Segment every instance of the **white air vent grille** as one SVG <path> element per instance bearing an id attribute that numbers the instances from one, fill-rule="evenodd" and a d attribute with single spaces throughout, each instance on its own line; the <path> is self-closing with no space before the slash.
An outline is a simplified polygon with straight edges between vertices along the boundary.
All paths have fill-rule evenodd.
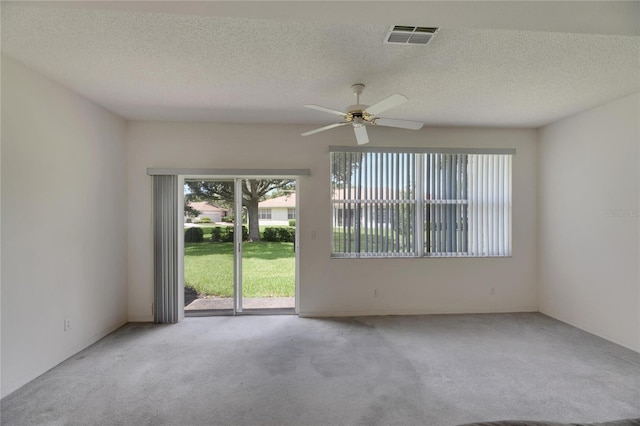
<path id="1" fill-rule="evenodd" d="M 393 26 L 388 31 L 385 38 L 385 44 L 424 45 L 428 44 L 429 42 L 437 32 L 439 28 L 433 27 L 424 27 L 402 26 Z"/>

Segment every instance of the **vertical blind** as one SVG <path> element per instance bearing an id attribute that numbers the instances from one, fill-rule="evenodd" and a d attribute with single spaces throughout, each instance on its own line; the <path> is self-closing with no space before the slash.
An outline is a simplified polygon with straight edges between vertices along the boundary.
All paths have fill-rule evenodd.
<path id="1" fill-rule="evenodd" d="M 511 256 L 511 212 L 512 208 L 511 195 L 512 155 L 475 155 L 470 157 L 469 172 L 469 254 L 477 256 Z"/>
<path id="2" fill-rule="evenodd" d="M 382 152 L 377 150 L 348 152 L 331 152 L 332 207 L 333 213 L 332 255 L 336 257 L 479 256 L 511 256 L 511 172 L 512 154 L 489 154 L 438 152 Z"/>
<path id="3" fill-rule="evenodd" d="M 334 254 L 340 254 L 344 257 L 356 257 L 375 256 L 383 252 L 387 256 L 406 256 L 415 255 L 415 240 L 416 230 L 413 224 L 416 213 L 416 200 L 413 182 L 416 166 L 416 156 L 404 153 L 347 153 L 332 154 L 333 237 Z"/>
<path id="4" fill-rule="evenodd" d="M 452 255 L 453 254 L 460 255 L 468 253 L 468 189 L 467 174 L 468 154 L 441 154 L 424 154 L 424 170 L 423 179 L 424 204 L 425 254 L 432 256 Z"/>
<path id="5" fill-rule="evenodd" d="M 179 305 L 178 300 L 178 234 L 178 192 L 177 175 L 155 175 L 153 179 L 153 228 L 154 250 L 154 323 L 173 323 L 178 322 Z"/>

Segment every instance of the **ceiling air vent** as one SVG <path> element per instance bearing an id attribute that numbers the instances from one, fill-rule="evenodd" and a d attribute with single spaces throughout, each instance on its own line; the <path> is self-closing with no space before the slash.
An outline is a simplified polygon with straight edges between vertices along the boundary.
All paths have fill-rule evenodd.
<path id="1" fill-rule="evenodd" d="M 393 26 L 388 31 L 385 38 L 385 44 L 422 45 L 428 44 L 429 42 L 438 31 L 438 27 L 424 27 L 402 26 Z"/>

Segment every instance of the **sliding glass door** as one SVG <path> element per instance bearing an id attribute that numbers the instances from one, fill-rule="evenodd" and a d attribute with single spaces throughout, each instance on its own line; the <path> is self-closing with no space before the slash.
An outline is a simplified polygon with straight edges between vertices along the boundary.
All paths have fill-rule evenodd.
<path id="1" fill-rule="evenodd" d="M 241 304 L 243 312 L 280 311 L 291 311 L 295 308 L 296 266 L 295 238 L 296 190 L 295 180 L 285 179 L 242 179 L 241 186 L 246 214 L 246 226 L 243 234 L 246 241 L 242 246 L 241 269 L 242 278 L 241 282 L 242 292 Z"/>
<path id="2" fill-rule="evenodd" d="M 234 314 L 235 286 L 234 225 L 233 221 L 236 214 L 234 202 L 234 179 L 200 180 L 186 180 L 184 187 L 184 238 L 184 275 L 185 315 L 208 314 Z"/>
<path id="3" fill-rule="evenodd" d="M 201 179 L 185 179 L 184 196 L 185 225 L 184 268 L 185 314 L 191 316 L 249 313 L 294 313 L 296 288 L 296 219 L 297 211 L 295 178 L 268 178 Z"/>

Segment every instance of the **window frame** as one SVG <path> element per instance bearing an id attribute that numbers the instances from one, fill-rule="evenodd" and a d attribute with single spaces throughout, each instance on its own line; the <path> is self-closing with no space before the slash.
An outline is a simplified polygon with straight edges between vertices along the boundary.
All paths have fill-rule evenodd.
<path id="1" fill-rule="evenodd" d="M 478 257 L 513 257 L 512 233 L 513 173 L 512 160 L 516 153 L 516 149 L 448 148 L 407 148 L 332 146 L 329 148 L 331 169 L 330 174 L 330 194 L 332 231 L 331 236 L 331 258 L 374 258 L 378 259 L 391 258 L 432 258 L 453 257 L 457 258 Z M 413 240 L 414 250 L 397 253 L 383 250 L 374 253 L 362 251 L 362 237 L 359 224 L 357 233 L 351 234 L 357 251 L 336 244 L 336 227 L 344 227 L 344 216 L 342 221 L 336 220 L 336 212 L 343 210 L 342 217 L 349 213 L 360 218 L 359 223 L 366 219 L 361 214 L 365 204 L 373 201 L 359 199 L 335 197 L 334 175 L 335 157 L 336 153 L 382 153 L 384 161 L 388 161 L 384 155 L 403 153 L 413 155 L 416 159 L 411 181 L 414 188 L 414 198 L 411 202 L 415 207 L 415 213 L 405 225 L 414 229 Z M 500 203 L 504 199 L 509 202 L 502 212 L 503 207 L 493 196 L 483 200 L 485 207 L 489 203 L 489 208 L 507 216 L 504 220 L 500 218 L 500 227 L 508 227 L 507 232 L 496 226 L 492 230 L 493 235 L 504 235 L 509 241 L 503 245 L 507 248 L 496 255 L 493 245 L 489 254 L 485 240 L 493 238 L 483 235 L 480 243 L 481 251 L 473 251 L 468 244 L 471 238 L 469 227 L 470 223 L 471 195 L 466 194 L 465 198 L 460 198 L 460 193 L 451 199 L 435 200 L 425 193 L 425 188 L 429 183 L 425 174 L 428 169 L 426 165 L 434 156 L 427 156 L 423 154 L 455 154 L 467 157 L 457 157 L 456 167 L 464 168 L 464 186 L 476 178 L 470 175 L 470 156 L 503 156 L 508 171 L 501 175 L 490 169 L 490 175 L 500 176 L 505 179 L 506 196 L 500 193 Z M 446 248 L 441 251 L 434 251 L 432 246 L 427 245 L 433 224 L 446 224 L 451 222 L 425 221 L 425 217 L 433 210 L 432 206 L 455 206 L 455 230 L 452 235 L 448 230 L 449 238 L 456 240 L 458 245 L 455 251 L 447 251 L 447 245 L 442 245 Z M 386 206 L 403 201 L 386 199 L 381 204 L 392 202 Z M 464 158 L 464 167 L 460 165 L 460 158 Z M 504 185 L 500 180 L 500 184 L 495 183 L 498 187 Z M 384 208 L 376 214 L 385 212 Z M 389 209 L 386 213 L 394 213 Z M 390 238 L 398 238 L 396 234 Z M 360 186 L 357 191 L 362 191 Z"/>
<path id="2" fill-rule="evenodd" d="M 270 208 L 259 208 L 258 211 L 258 216 L 259 220 L 272 220 L 272 209 Z"/>

